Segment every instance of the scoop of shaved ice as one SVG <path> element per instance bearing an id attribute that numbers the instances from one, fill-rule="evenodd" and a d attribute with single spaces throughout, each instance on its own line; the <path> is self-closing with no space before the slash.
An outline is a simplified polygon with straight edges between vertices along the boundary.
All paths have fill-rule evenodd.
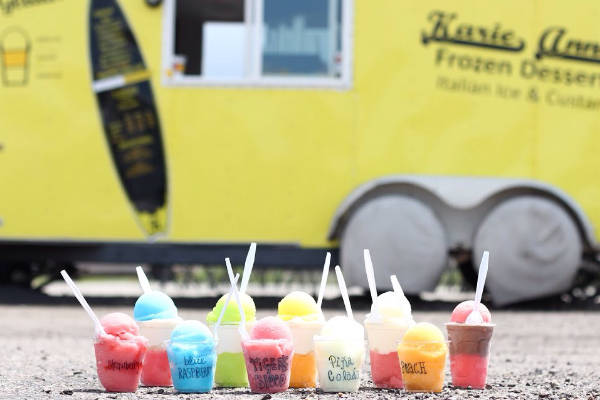
<path id="1" fill-rule="evenodd" d="M 457 305 L 453 311 L 451 317 L 451 322 L 460 323 L 465 323 L 468 316 L 474 309 L 474 300 L 467 300 L 469 301 L 464 301 Z M 481 314 L 484 323 L 491 323 L 491 314 L 487 307 L 484 304 L 480 303 L 478 308 Z"/>

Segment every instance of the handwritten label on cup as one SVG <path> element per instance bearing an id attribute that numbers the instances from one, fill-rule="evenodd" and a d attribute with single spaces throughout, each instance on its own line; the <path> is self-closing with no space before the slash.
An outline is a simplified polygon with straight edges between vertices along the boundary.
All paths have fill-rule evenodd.
<path id="1" fill-rule="evenodd" d="M 117 371 L 126 370 L 138 370 L 142 368 L 142 363 L 138 361 L 126 362 L 117 361 L 113 360 L 108 360 L 107 365 L 104 369 L 111 370 L 119 370 Z"/>
<path id="2" fill-rule="evenodd" d="M 257 384 L 260 389 L 269 389 L 275 387 L 279 387 L 286 384 L 289 368 L 289 356 L 282 356 L 280 357 L 266 357 L 262 358 L 256 357 L 250 357 L 248 360 L 252 368 L 248 372 L 249 374 L 253 374 L 253 381 Z"/>
<path id="3" fill-rule="evenodd" d="M 351 357 L 345 356 L 341 356 L 330 355 L 328 359 L 331 369 L 328 370 L 327 374 L 329 382 L 351 381 L 359 379 L 359 370 L 355 367 L 356 363 Z"/>
<path id="4" fill-rule="evenodd" d="M 407 363 L 403 361 L 401 361 L 401 366 L 403 375 L 404 374 L 414 374 L 427 375 L 426 365 L 425 362 L 421 362 Z"/>
<path id="5" fill-rule="evenodd" d="M 212 357 L 207 357 L 204 355 L 192 355 L 183 357 L 184 367 L 178 367 L 178 378 L 183 380 L 187 379 L 191 379 L 206 378 L 210 376 L 212 372 L 213 366 L 213 361 Z"/>

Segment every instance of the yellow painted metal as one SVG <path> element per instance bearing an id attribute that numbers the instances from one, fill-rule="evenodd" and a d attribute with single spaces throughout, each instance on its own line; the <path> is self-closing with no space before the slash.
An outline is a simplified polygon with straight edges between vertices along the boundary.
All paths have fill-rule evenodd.
<path id="1" fill-rule="evenodd" d="M 327 245 L 326 234 L 332 214 L 344 196 L 361 183 L 386 174 L 439 174 L 537 178 L 563 189 L 579 203 L 599 231 L 600 221 L 600 134 L 600 65 L 592 46 L 600 42 L 599 3 L 585 0 L 573 4 L 557 0 L 482 2 L 470 0 L 405 2 L 394 0 L 354 0 L 353 82 L 350 90 L 273 88 L 165 87 L 161 81 L 162 11 L 139 1 L 120 1 L 150 70 L 162 128 L 168 167 L 169 197 L 169 232 L 164 241 L 232 242 L 255 240 L 266 242 L 298 242 L 306 246 Z M 0 166 L 2 238 L 136 240 L 146 239 L 118 179 L 109 154 L 91 84 L 87 35 L 87 1 L 47 1 L 0 9 L 0 29 L 15 26 L 26 32 L 30 42 L 28 81 L 22 86 L 9 86 L 0 81 Z M 543 33 L 553 26 L 566 29 L 559 50 L 571 39 L 576 60 L 548 55 L 535 59 Z M 519 52 L 462 43 L 470 41 L 507 47 L 525 45 Z M 453 20 L 436 31 L 437 11 Z M 552 31 L 544 43 L 544 50 L 552 50 Z M 433 37 L 424 45 L 422 35 Z"/>

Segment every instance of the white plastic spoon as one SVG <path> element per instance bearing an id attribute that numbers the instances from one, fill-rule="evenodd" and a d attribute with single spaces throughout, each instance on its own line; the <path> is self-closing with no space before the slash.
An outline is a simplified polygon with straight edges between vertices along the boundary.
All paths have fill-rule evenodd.
<path id="1" fill-rule="evenodd" d="M 489 251 L 484 251 L 479 270 L 473 310 L 466 318 L 465 323 L 470 324 L 481 324 L 484 322 L 481 314 L 479 310 L 479 305 L 481 302 L 482 295 L 484 287 L 488 269 L 489 257 Z"/>
<path id="2" fill-rule="evenodd" d="M 229 282 L 231 286 L 225 301 L 218 318 L 213 328 L 213 336 L 215 339 L 215 341 L 218 340 L 218 328 L 220 325 L 225 312 L 230 302 L 232 295 L 233 297 L 234 286 L 236 286 L 240 275 L 236 274 L 233 282 Z"/>
<path id="3" fill-rule="evenodd" d="M 344 304 L 348 318 L 354 320 L 348 293 L 344 278 L 341 269 L 339 265 L 335 267 L 336 276 Z"/>
<path id="4" fill-rule="evenodd" d="M 150 286 L 150 284 L 147 277 L 144 272 L 143 268 L 140 266 L 136 266 L 136 271 L 138 278 L 140 284 L 145 295 L 151 292 L 152 290 Z"/>
<path id="5" fill-rule="evenodd" d="M 321 310 L 324 293 L 326 287 L 328 275 L 329 275 L 329 271 L 331 256 L 330 252 L 327 252 L 322 274 L 322 277 L 319 290 L 317 303 L 317 307 Z"/>
<path id="6" fill-rule="evenodd" d="M 246 325 L 245 314 L 242 303 L 240 299 L 239 293 L 237 289 L 237 285 L 232 284 L 233 288 L 233 293 L 238 306 L 238 308 L 240 315 L 240 319 L 239 332 L 243 340 L 248 340 L 249 338 L 245 325 Z M 229 258 L 225 258 L 226 266 L 230 281 L 233 283 L 234 279 L 232 266 Z"/>
<path id="7" fill-rule="evenodd" d="M 256 246 L 257 246 L 254 241 L 250 246 L 245 262 L 242 276 L 242 280 L 240 288 L 240 293 L 245 293 L 249 282 L 253 266 L 255 260 Z"/>
<path id="8" fill-rule="evenodd" d="M 377 297 L 377 292 L 373 265 L 369 250 L 364 248 L 364 255 L 365 269 L 373 305 L 372 309 L 374 319 L 379 319 L 379 314 L 376 303 Z"/>
<path id="9" fill-rule="evenodd" d="M 97 336 L 101 336 L 106 334 L 99 320 L 85 299 L 80 291 L 71 279 L 66 271 L 62 270 L 60 273 L 67 284 L 70 287 L 78 301 L 92 320 L 94 324 L 95 330 Z"/>

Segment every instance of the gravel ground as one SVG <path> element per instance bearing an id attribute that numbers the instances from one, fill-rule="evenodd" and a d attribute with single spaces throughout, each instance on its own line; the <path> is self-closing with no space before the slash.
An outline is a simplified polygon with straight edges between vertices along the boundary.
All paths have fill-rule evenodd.
<path id="1" fill-rule="evenodd" d="M 454 389 L 447 385 L 441 394 L 411 394 L 400 391 L 374 389 L 368 373 L 363 373 L 363 384 L 358 394 L 326 394 L 311 390 L 291 390 L 281 394 L 272 395 L 272 399 L 373 399 L 397 397 L 413 399 L 460 399 L 467 398 L 492 399 L 600 399 L 600 312 L 522 312 L 494 311 L 494 318 L 497 325 L 494 335 L 487 390 L 482 391 Z M 134 394 L 104 393 L 96 377 L 92 344 L 92 326 L 81 308 L 64 306 L 0 306 L 0 312 L 3 317 L 0 335 L 0 399 L 182 399 L 205 398 L 225 399 L 238 398 L 269 399 L 269 396 L 253 395 L 247 390 L 227 390 L 217 389 L 208 394 L 176 394 L 172 388 L 141 388 Z M 429 321 L 441 327 L 450 315 L 440 312 L 415 312 L 416 321 Z M 183 318 L 204 320 L 207 310 L 184 309 L 181 313 Z M 98 307 L 96 311 L 100 314 L 114 311 L 131 312 L 131 308 L 113 307 Z M 326 310 L 328 318 L 339 311 Z M 365 313 L 357 313 L 357 317 L 362 319 Z M 260 312 L 261 317 L 268 312 Z"/>

